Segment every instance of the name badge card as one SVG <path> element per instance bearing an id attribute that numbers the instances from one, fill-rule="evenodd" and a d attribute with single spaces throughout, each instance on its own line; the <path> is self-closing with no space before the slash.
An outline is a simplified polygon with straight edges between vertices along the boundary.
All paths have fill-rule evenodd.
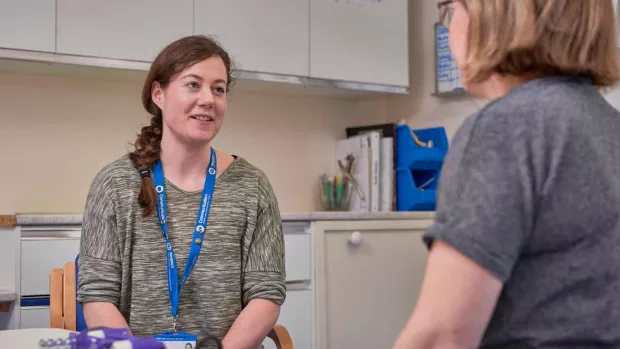
<path id="1" fill-rule="evenodd" d="M 171 332 L 165 332 L 160 335 L 154 337 L 157 341 L 161 342 L 165 345 L 166 349 L 195 349 L 197 341 L 197 336 L 181 331 L 174 332 L 170 331 Z"/>

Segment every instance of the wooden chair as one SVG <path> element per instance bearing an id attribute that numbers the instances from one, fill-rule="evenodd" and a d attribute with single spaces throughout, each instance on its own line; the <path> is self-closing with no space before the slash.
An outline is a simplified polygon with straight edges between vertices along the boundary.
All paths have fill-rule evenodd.
<path id="1" fill-rule="evenodd" d="M 78 319 L 80 314 L 78 314 L 78 305 L 76 299 L 77 282 L 76 281 L 76 266 L 75 262 L 68 262 L 61 268 L 53 269 L 50 274 L 50 328 L 59 328 L 74 331 L 78 330 Z M 275 344 L 277 349 L 295 349 L 289 333 L 283 325 L 276 324 L 270 332 L 268 336 Z"/>

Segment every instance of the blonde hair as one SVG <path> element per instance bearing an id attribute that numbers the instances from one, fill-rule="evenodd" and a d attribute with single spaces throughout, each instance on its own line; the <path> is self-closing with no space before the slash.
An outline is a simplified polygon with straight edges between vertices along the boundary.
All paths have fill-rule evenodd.
<path id="1" fill-rule="evenodd" d="M 468 10 L 470 17 L 467 55 L 463 67 L 464 80 L 468 82 L 481 82 L 494 73 L 509 74 L 517 76 L 540 75 L 544 76 L 563 75 L 588 76 L 596 87 L 610 87 L 620 81 L 620 72 L 616 48 L 616 23 L 612 0 L 462 0 Z"/>

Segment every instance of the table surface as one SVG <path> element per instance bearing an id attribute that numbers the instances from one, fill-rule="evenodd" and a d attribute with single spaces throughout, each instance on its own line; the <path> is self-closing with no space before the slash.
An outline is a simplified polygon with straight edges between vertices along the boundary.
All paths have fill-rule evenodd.
<path id="1" fill-rule="evenodd" d="M 39 349 L 39 343 L 41 339 L 51 339 L 68 338 L 70 332 L 69 330 L 48 328 L 36 328 L 34 329 L 1 330 L 0 331 L 0 343 L 2 344 L 2 348 L 11 349 Z"/>

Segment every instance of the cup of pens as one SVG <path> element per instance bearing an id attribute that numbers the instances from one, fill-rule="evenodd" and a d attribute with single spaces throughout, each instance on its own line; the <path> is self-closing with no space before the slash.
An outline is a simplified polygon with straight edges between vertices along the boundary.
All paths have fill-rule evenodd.
<path id="1" fill-rule="evenodd" d="M 351 193 L 353 189 L 353 184 L 351 181 L 340 176 L 330 177 L 323 175 L 322 178 L 322 203 L 325 211 L 349 211 Z"/>

